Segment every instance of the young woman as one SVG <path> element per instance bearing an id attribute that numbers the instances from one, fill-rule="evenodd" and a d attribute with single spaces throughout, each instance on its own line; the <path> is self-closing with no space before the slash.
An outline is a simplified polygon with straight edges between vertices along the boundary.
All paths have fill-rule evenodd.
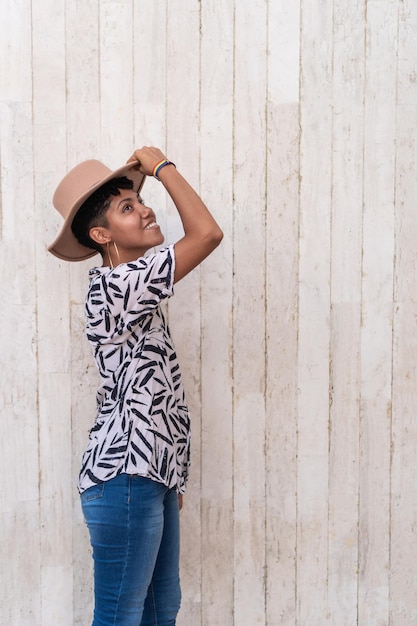
<path id="1" fill-rule="evenodd" d="M 176 355 L 161 303 L 173 294 L 175 283 L 183 278 L 217 247 L 223 236 L 220 228 L 198 195 L 158 148 L 144 147 L 135 151 L 125 166 L 113 172 L 97 160 L 83 162 L 65 175 L 54 195 L 54 205 L 64 218 L 63 228 L 49 250 L 58 257 L 70 261 L 82 260 L 100 252 L 103 265 L 89 271 L 90 282 L 85 306 L 87 335 L 101 376 L 97 396 L 97 414 L 82 461 L 78 487 L 93 550 L 95 603 L 93 626 L 171 626 L 175 624 L 180 604 L 179 559 L 179 510 L 188 474 L 189 458 L 189 417 Z M 162 244 L 164 239 L 153 210 L 144 204 L 140 192 L 146 176 L 153 175 L 162 183 L 176 206 L 184 229 L 184 236 L 175 243 L 145 256 L 149 250 Z"/>

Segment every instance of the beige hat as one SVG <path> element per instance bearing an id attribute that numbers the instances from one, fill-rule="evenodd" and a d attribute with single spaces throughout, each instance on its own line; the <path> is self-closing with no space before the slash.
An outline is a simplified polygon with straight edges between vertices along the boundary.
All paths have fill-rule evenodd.
<path id="1" fill-rule="evenodd" d="M 113 171 L 97 160 L 89 160 L 81 163 L 68 172 L 58 186 L 53 197 L 54 206 L 64 219 L 64 223 L 60 232 L 53 243 L 48 246 L 48 250 L 57 257 L 67 261 L 80 261 L 95 255 L 97 251 L 86 247 L 80 244 L 71 230 L 71 224 L 77 212 L 83 203 L 101 186 L 112 179 L 125 176 L 133 180 L 135 191 L 139 192 L 143 185 L 146 176 L 139 171 L 138 161 L 131 162 L 118 169 Z"/>

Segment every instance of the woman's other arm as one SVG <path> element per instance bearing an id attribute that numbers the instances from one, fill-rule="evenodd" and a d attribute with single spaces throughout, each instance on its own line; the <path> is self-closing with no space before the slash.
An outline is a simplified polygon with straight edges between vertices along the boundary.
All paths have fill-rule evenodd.
<path id="1" fill-rule="evenodd" d="M 172 199 L 178 211 L 184 230 L 184 236 L 175 243 L 175 266 L 174 283 L 179 281 L 202 262 L 220 243 L 223 237 L 222 231 L 204 203 L 192 187 L 176 169 L 173 165 L 167 165 L 158 171 L 158 178 L 165 188 Z M 160 161 L 166 158 L 160 150 L 156 148 L 146 147 L 135 151 L 129 161 L 138 160 L 140 164 L 140 168 L 146 175 L 152 175 L 153 167 Z"/>

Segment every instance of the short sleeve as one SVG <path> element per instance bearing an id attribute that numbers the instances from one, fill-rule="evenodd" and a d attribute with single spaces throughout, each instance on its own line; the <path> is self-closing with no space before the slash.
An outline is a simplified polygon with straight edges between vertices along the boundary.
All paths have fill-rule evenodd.
<path id="1" fill-rule="evenodd" d="M 140 258 L 136 261 L 119 265 L 112 270 L 105 272 L 101 269 L 91 270 L 90 275 L 91 279 L 87 302 L 87 319 L 94 324 L 93 319 L 98 317 L 97 325 L 104 323 L 107 334 L 125 328 L 131 329 L 156 308 L 160 302 L 173 294 L 175 262 L 174 249 L 173 245 L 154 254 Z M 111 328 L 115 321 L 117 328 Z"/>

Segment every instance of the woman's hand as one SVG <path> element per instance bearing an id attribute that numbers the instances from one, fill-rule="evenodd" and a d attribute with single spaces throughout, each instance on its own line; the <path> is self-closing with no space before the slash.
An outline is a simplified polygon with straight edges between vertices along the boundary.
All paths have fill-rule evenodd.
<path id="1" fill-rule="evenodd" d="M 139 149 L 136 149 L 132 155 L 128 160 L 127 163 L 138 161 L 139 165 L 139 170 L 144 174 L 149 176 L 153 176 L 153 171 L 156 164 L 166 159 L 165 155 L 161 151 L 161 150 L 155 147 L 148 147 L 146 146 Z"/>

